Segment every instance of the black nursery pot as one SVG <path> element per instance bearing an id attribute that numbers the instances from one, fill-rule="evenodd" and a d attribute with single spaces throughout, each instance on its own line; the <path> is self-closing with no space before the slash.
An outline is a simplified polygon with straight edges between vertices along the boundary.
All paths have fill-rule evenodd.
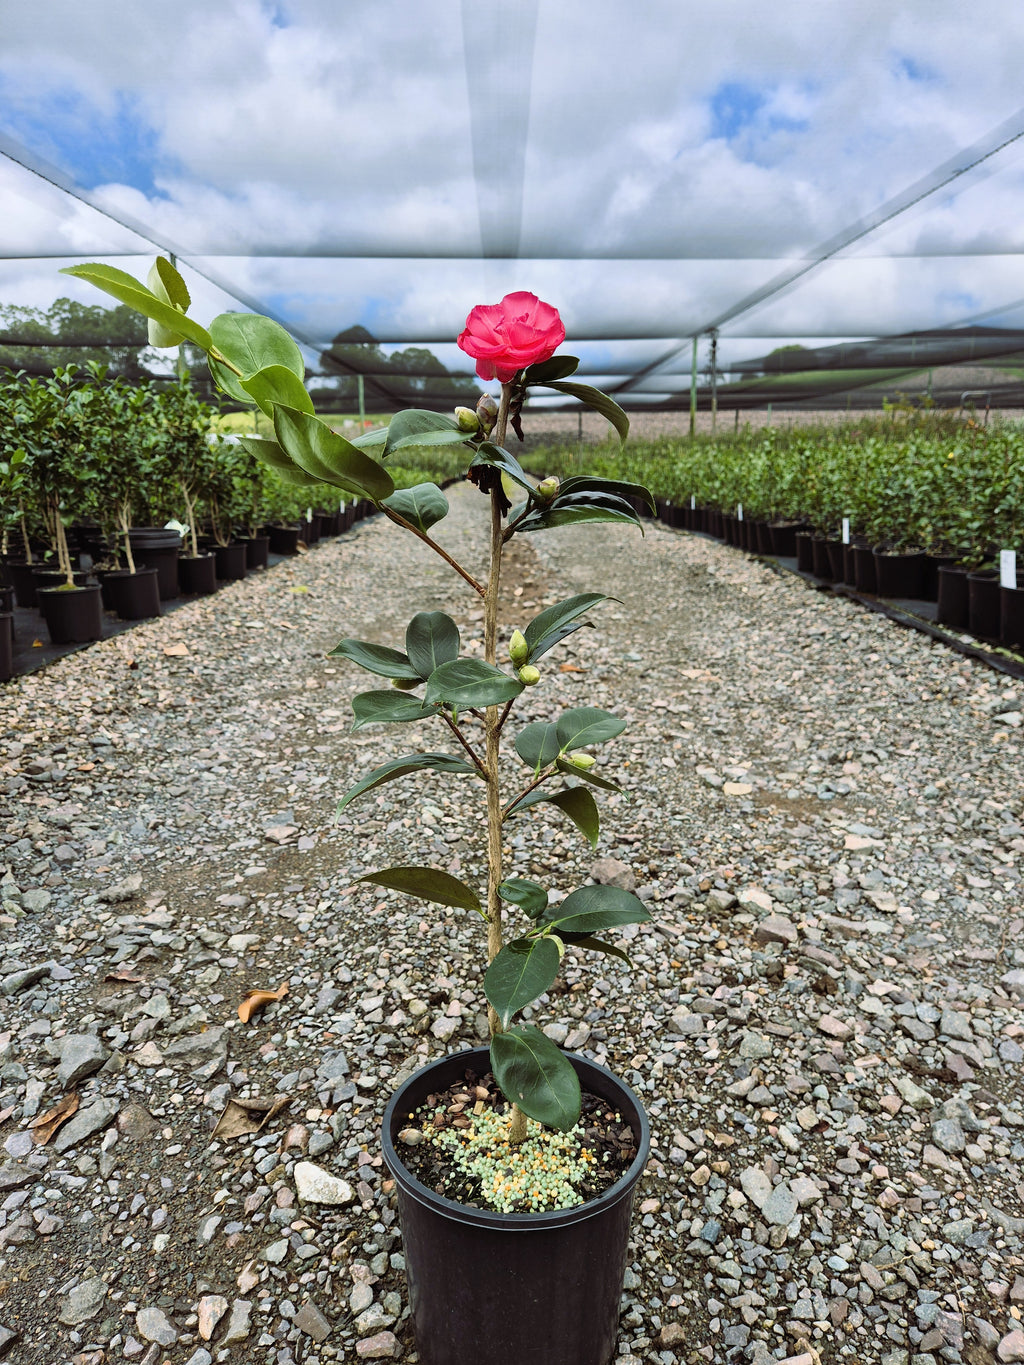
<path id="1" fill-rule="evenodd" d="M 138 569 L 134 574 L 126 570 L 120 570 L 107 573 L 103 576 L 102 595 L 105 605 L 123 620 L 137 620 L 160 616 L 159 570 L 155 567 Z"/>
<path id="2" fill-rule="evenodd" d="M 244 541 L 246 553 L 246 569 L 259 569 L 268 567 L 269 536 L 257 535 L 248 538 Z"/>
<path id="3" fill-rule="evenodd" d="M 299 528 L 295 526 L 270 526 L 269 531 L 269 551 L 273 554 L 285 556 L 297 554 L 297 548 L 299 536 Z"/>
<path id="4" fill-rule="evenodd" d="M 12 587 L 8 586 L 0 586 L 0 614 L 12 613 L 14 609 L 14 591 Z"/>
<path id="5" fill-rule="evenodd" d="M 609 1072 L 576 1054 L 565 1053 L 586 1089 L 606 1100 L 633 1130 L 638 1154 L 622 1178 L 601 1196 L 576 1208 L 537 1214 L 508 1214 L 461 1205 L 437 1194 L 408 1172 L 396 1147 L 397 1134 L 428 1095 L 462 1078 L 468 1068 L 482 1075 L 490 1069 L 488 1048 L 479 1048 L 442 1059 L 416 1072 L 395 1094 L 385 1110 L 382 1137 L 384 1161 L 396 1180 L 408 1287 L 417 1348 L 421 1365 L 608 1365 L 614 1355 L 634 1193 L 649 1153 L 650 1137 L 646 1116 L 634 1092 Z"/>
<path id="6" fill-rule="evenodd" d="M 180 585 L 183 592 L 190 595 L 207 595 L 215 592 L 217 585 L 216 562 L 215 555 L 211 553 L 181 557 L 178 563 Z"/>
<path id="7" fill-rule="evenodd" d="M 0 612 L 0 682 L 8 681 L 13 675 L 14 671 L 13 659 L 14 649 L 13 612 Z"/>
<path id="8" fill-rule="evenodd" d="M 951 565 L 938 567 L 937 619 L 939 623 L 960 629 L 967 629 L 969 624 L 968 571 L 964 568 Z"/>
<path id="9" fill-rule="evenodd" d="M 18 606 L 24 609 L 37 608 L 35 572 L 37 565 L 22 561 L 6 561 L 6 575 L 13 589 L 15 600 Z"/>
<path id="10" fill-rule="evenodd" d="M 825 581 L 833 581 L 832 565 L 829 553 L 829 541 L 823 537 L 814 537 L 811 542 L 813 571 L 815 576 Z"/>
<path id="11" fill-rule="evenodd" d="M 39 606 L 53 644 L 83 643 L 102 639 L 103 629 L 101 591 L 98 585 L 72 588 L 40 588 L 37 593 Z"/>
<path id="12" fill-rule="evenodd" d="M 1018 574 L 1016 588 L 1000 587 L 1001 623 L 1001 641 L 1005 646 L 1024 651 L 1024 576 Z"/>
<path id="13" fill-rule="evenodd" d="M 133 528 L 129 533 L 133 557 L 138 567 L 157 568 L 160 600 L 173 600 L 180 595 L 178 563 L 182 539 L 176 530 L 164 528 Z"/>
<path id="14" fill-rule="evenodd" d="M 809 573 L 814 573 L 814 552 L 813 548 L 814 538 L 810 532 L 797 532 L 795 536 L 797 567 L 800 572 Z"/>
<path id="15" fill-rule="evenodd" d="M 971 634 L 978 637 L 995 640 L 1000 638 L 1001 616 L 1000 588 L 998 575 L 994 572 L 968 573 L 968 628 Z"/>
<path id="16" fill-rule="evenodd" d="M 875 550 L 875 567 L 877 583 L 877 595 L 888 598 L 921 600 L 923 596 L 925 572 L 925 553 L 919 552 L 889 554 Z"/>
<path id="17" fill-rule="evenodd" d="M 873 594 L 877 593 L 877 578 L 875 557 L 873 549 L 869 546 L 863 545 L 854 545 L 854 585 L 858 591 Z"/>
<path id="18" fill-rule="evenodd" d="M 233 542 L 227 545 L 217 545 L 214 553 L 215 557 L 216 575 L 219 580 L 236 581 L 245 579 L 247 564 L 247 552 L 245 544 L 241 542 Z"/>

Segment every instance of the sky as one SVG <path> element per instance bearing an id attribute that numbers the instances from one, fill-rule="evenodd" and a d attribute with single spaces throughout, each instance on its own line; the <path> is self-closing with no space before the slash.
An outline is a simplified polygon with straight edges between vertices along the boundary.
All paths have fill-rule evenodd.
<path id="1" fill-rule="evenodd" d="M 809 344 L 975 322 L 1024 327 L 1024 8 L 1007 0 L 847 0 L 840 5 L 811 0 L 729 0 L 703 7 L 683 0 L 416 0 L 176 0 L 175 5 L 125 5 L 122 0 L 0 0 L 0 303 L 45 307 L 61 294 L 99 303 L 102 295 L 57 273 L 62 263 L 103 258 L 142 275 L 157 247 L 176 250 L 202 322 L 222 310 L 256 305 L 283 318 L 306 340 L 321 343 L 357 323 L 391 346 L 426 342 L 454 369 L 462 360 L 453 343 L 471 306 L 528 288 L 560 308 L 570 348 L 599 383 L 664 357 L 663 369 L 641 385 L 651 393 L 670 390 L 690 368 L 690 337 L 720 323 L 722 363 L 799 340 Z M 828 244 L 829 259 L 758 303 L 753 295 L 811 264 Z M 81 190 L 80 199 L 52 186 L 20 162 Z"/>

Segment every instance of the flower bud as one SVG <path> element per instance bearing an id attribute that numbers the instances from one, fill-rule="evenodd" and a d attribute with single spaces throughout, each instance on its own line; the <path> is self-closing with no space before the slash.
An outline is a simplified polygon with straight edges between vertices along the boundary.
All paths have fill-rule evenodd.
<path id="1" fill-rule="evenodd" d="M 517 629 L 513 631 L 509 644 L 509 656 L 513 664 L 517 666 L 526 664 L 529 658 L 529 647 L 524 635 Z"/>
<path id="2" fill-rule="evenodd" d="M 525 686 L 532 686 L 539 682 L 540 678 L 540 672 L 535 666 L 527 664 L 518 669 L 518 678 Z"/>
<path id="3" fill-rule="evenodd" d="M 560 480 L 555 476 L 549 476 L 540 482 L 535 491 L 536 495 L 541 501 L 548 502 L 552 501 L 556 495 L 560 486 Z"/>
<path id="4" fill-rule="evenodd" d="M 490 433 L 496 423 L 499 409 L 496 400 L 489 394 L 482 394 L 476 405 L 476 414 L 484 433 Z"/>
<path id="5" fill-rule="evenodd" d="M 468 432 L 477 432 L 480 428 L 480 419 L 475 411 L 463 406 L 459 406 L 454 409 L 454 415 L 461 431 Z"/>
<path id="6" fill-rule="evenodd" d="M 595 757 L 583 751 L 576 751 L 569 755 L 570 762 L 576 767 L 587 771 L 595 765 Z"/>
<path id="7" fill-rule="evenodd" d="M 391 685 L 397 689 L 403 691 L 413 690 L 420 685 L 420 679 L 404 678 L 391 678 Z"/>

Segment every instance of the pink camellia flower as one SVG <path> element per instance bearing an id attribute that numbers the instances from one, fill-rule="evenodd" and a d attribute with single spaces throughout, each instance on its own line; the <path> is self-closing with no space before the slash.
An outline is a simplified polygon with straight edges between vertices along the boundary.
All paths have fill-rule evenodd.
<path id="1" fill-rule="evenodd" d="M 565 338 L 565 329 L 556 309 L 529 292 L 519 291 L 506 295 L 499 304 L 474 306 L 467 318 L 465 329 L 457 339 L 458 346 L 477 361 L 476 372 L 481 379 L 496 379 L 506 384 L 523 368 L 551 357 Z"/>

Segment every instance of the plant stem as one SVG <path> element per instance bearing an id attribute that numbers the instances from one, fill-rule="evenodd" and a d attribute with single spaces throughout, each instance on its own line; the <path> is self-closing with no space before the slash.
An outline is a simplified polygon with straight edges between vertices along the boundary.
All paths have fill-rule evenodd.
<path id="1" fill-rule="evenodd" d="M 119 517 L 124 538 L 125 550 L 129 573 L 135 574 L 136 570 L 130 539 L 130 534 L 127 504 L 122 504 L 119 510 Z"/>
<path id="2" fill-rule="evenodd" d="M 434 540 L 399 514 L 382 505 L 378 505 L 380 510 L 393 522 L 414 534 L 433 550 L 483 598 L 487 590 L 474 577 Z"/>
<path id="3" fill-rule="evenodd" d="M 441 717 L 453 732 L 471 760 L 482 776 L 487 777 L 487 770 L 463 734 L 460 728 L 447 713 L 441 711 Z"/>

